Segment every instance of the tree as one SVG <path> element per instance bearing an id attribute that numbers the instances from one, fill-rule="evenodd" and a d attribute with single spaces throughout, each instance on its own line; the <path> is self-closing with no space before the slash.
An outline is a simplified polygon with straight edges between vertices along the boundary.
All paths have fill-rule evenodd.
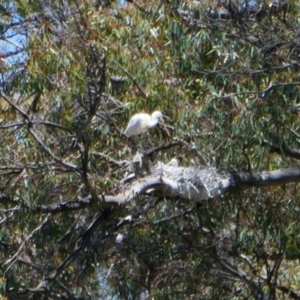
<path id="1" fill-rule="evenodd" d="M 122 5 L 115 1 L 16 1 L 1 1 L 1 32 L 2 48 L 0 117 L 1 121 L 0 198 L 1 296 L 8 299 L 224 299 L 300 299 L 298 261 L 300 255 L 298 215 L 300 169 L 295 164 L 299 158 L 299 68 L 298 17 L 299 5 L 297 1 L 264 3 L 257 2 L 257 9 L 248 1 L 241 5 L 233 1 L 199 3 L 195 1 L 129 1 Z M 136 147 L 122 134 L 130 116 L 139 111 L 151 112 L 160 109 L 165 116 L 166 128 L 152 128 L 147 137 L 137 137 Z"/>

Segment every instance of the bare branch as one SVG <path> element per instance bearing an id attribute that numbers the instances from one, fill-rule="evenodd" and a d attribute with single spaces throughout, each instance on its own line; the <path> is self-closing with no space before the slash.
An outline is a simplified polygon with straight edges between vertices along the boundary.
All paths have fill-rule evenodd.
<path id="1" fill-rule="evenodd" d="M 288 296 L 290 298 L 300 300 L 300 294 L 293 291 L 289 288 L 288 287 L 280 286 L 276 286 L 276 289 L 280 290 L 282 292 Z"/>
<path id="2" fill-rule="evenodd" d="M 108 161 L 109 162 L 120 167 L 122 167 L 128 165 L 129 165 L 129 161 L 124 160 L 122 161 L 118 161 L 103 153 L 98 152 L 94 151 L 91 151 L 90 154 L 95 156 L 97 157 L 101 157 Z"/>
<path id="3" fill-rule="evenodd" d="M 252 186 L 266 186 L 279 184 L 283 184 L 295 182 L 300 182 L 300 167 L 294 167 L 290 168 L 272 171 L 266 171 L 258 173 L 233 173 L 229 175 L 230 186 L 241 186 L 245 185 Z"/>
<path id="4" fill-rule="evenodd" d="M 233 75 L 235 76 L 240 75 L 245 75 L 249 74 L 252 75 L 264 73 L 276 70 L 282 70 L 287 69 L 296 66 L 300 67 L 298 62 L 291 62 L 293 63 L 277 66 L 273 66 L 269 68 L 261 69 L 254 70 L 252 69 L 244 71 L 225 71 L 221 69 L 219 70 L 215 70 L 199 69 L 195 70 L 197 73 L 205 75 L 224 75 L 228 76 Z"/>
<path id="5" fill-rule="evenodd" d="M 17 258 L 16 261 L 24 264 L 38 271 L 43 274 L 44 272 L 44 270 L 42 266 L 39 266 L 20 256 L 20 257 Z"/>
<path id="6" fill-rule="evenodd" d="M 119 64 L 116 62 L 114 63 L 130 78 L 137 87 L 146 100 L 148 100 L 148 97 L 144 90 L 142 89 L 135 78 L 126 70 Z"/>
<path id="7" fill-rule="evenodd" d="M 110 209 L 106 209 L 102 211 L 90 225 L 87 229 L 82 236 L 82 238 L 79 246 L 69 255 L 68 256 L 51 274 L 42 281 L 40 283 L 36 288 L 28 289 L 28 290 L 36 292 L 40 292 L 44 290 L 51 281 L 56 281 L 57 278 L 71 262 L 75 260 L 80 254 L 87 245 L 91 236 L 96 230 L 103 220 L 104 219 L 108 216 L 111 210 Z"/>
<path id="8" fill-rule="evenodd" d="M 33 137 L 44 150 L 47 153 L 57 162 L 69 168 L 77 171 L 78 170 L 79 170 L 78 166 L 72 164 L 64 161 L 58 157 L 53 153 L 52 152 L 41 140 L 38 136 L 33 130 L 34 129 L 30 128 L 28 130 Z"/>
<path id="9" fill-rule="evenodd" d="M 275 152 L 281 154 L 283 154 L 289 157 L 297 159 L 300 159 L 300 151 L 296 149 L 291 148 L 285 145 L 282 145 L 282 147 L 280 147 L 269 144 L 270 148 L 270 152 Z"/>
<path id="10" fill-rule="evenodd" d="M 298 138 L 300 138 L 300 135 L 292 129 L 289 128 L 290 131 Z"/>
<path id="11" fill-rule="evenodd" d="M 151 170 L 152 175 L 143 178 L 138 180 L 122 192 L 116 195 L 109 195 L 103 196 L 105 202 L 111 202 L 120 204 L 124 204 L 130 201 L 137 196 L 146 193 L 150 191 L 154 193 L 156 192 L 163 193 L 164 196 L 169 197 L 178 197 L 195 201 L 200 201 L 212 198 L 223 193 L 229 186 L 229 181 L 218 173 L 215 168 L 207 168 L 203 169 L 194 167 L 187 167 L 189 168 L 180 167 L 159 163 Z"/>
<path id="12" fill-rule="evenodd" d="M 224 259 L 220 259 L 220 262 L 223 268 L 227 271 L 234 276 L 239 278 L 243 281 L 248 284 L 249 287 L 259 295 L 263 295 L 263 292 L 259 284 L 246 275 L 246 272 L 239 268 L 235 268 L 237 267 L 235 266 L 228 261 Z"/>
<path id="13" fill-rule="evenodd" d="M 28 123 L 24 122 L 15 122 L 17 123 L 12 123 L 4 125 L 5 126 L 0 126 L 0 129 L 8 129 L 14 127 L 24 126 L 26 125 L 27 127 Z"/>
<path id="14" fill-rule="evenodd" d="M 6 102 L 7 102 L 16 110 L 30 123 L 30 119 L 29 115 L 15 104 L 13 103 L 12 99 L 11 99 L 6 95 L 5 95 L 3 91 L 0 91 L 0 94 Z"/>
<path id="15" fill-rule="evenodd" d="M 194 201 L 203 201 L 224 194 L 230 187 L 257 186 L 264 186 L 289 183 L 296 182 L 300 182 L 300 167 L 291 168 L 267 172 L 253 173 L 234 173 L 226 175 L 220 175 L 215 168 L 204 168 L 189 167 L 187 168 L 158 164 L 151 170 L 152 174 L 136 181 L 127 187 L 123 186 L 123 190 L 116 195 L 107 195 L 99 196 L 99 203 L 105 202 L 123 204 L 129 202 L 136 197 L 143 194 L 148 194 L 155 195 L 155 192 L 163 193 L 164 197 L 178 197 Z"/>
<path id="16" fill-rule="evenodd" d="M 20 253 L 23 249 L 26 244 L 34 235 L 37 232 L 44 226 L 46 225 L 51 218 L 53 216 L 50 214 L 48 214 L 42 223 L 30 233 L 31 234 L 27 236 L 25 240 L 21 245 L 14 255 L 8 260 L 4 263 L 5 266 L 9 265 L 5 272 L 9 271 L 8 270 L 17 259 Z"/>
<path id="17" fill-rule="evenodd" d="M 260 93 L 262 94 L 260 95 L 265 95 L 269 93 L 270 93 L 271 90 L 277 87 L 279 87 L 284 86 L 282 87 L 289 86 L 295 86 L 300 85 L 300 82 L 290 82 L 286 83 L 280 83 L 272 84 Z"/>

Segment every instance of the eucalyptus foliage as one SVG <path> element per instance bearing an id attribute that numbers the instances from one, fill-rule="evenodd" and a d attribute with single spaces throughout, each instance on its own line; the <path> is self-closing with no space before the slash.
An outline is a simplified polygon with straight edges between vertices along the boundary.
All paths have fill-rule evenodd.
<path id="1" fill-rule="evenodd" d="M 262 299 L 300 299 L 299 277 L 300 237 L 299 215 L 300 203 L 299 186 L 295 184 L 230 191 L 226 196 L 199 203 L 167 198 L 163 195 L 139 197 L 123 206 L 117 206 L 99 201 L 99 195 L 118 193 L 126 184 L 120 183 L 131 171 L 122 161 L 132 161 L 134 153 L 123 133 L 129 119 L 135 112 L 161 110 L 171 135 L 158 128 L 152 129 L 145 144 L 156 147 L 179 137 L 188 147 L 171 147 L 151 158 L 166 162 L 176 156 L 182 166 L 202 165 L 192 148 L 204 155 L 209 163 L 225 173 L 241 171 L 256 172 L 290 167 L 297 164 L 300 133 L 299 103 L 300 65 L 299 15 L 300 5 L 297 0 L 267 2 L 257 1 L 259 9 L 253 13 L 245 9 L 243 1 L 124 1 L 74 0 L 56 1 L 13 0 L 0 2 L 1 77 L 0 120 L 1 139 L 0 176 L 0 294 L 3 299 L 143 299 Z"/>

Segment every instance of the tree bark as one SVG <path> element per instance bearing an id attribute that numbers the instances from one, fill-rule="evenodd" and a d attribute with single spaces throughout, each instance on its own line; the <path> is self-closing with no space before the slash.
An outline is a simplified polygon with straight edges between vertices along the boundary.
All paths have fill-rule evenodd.
<path id="1" fill-rule="evenodd" d="M 186 167 L 188 168 L 166 165 L 162 163 L 158 163 L 151 171 L 151 175 L 139 179 L 132 183 L 126 185 L 120 186 L 120 190 L 119 194 L 102 196 L 100 200 L 112 203 L 124 204 L 130 201 L 137 196 L 145 194 L 158 195 L 162 195 L 165 197 L 178 197 L 189 200 L 196 201 L 201 201 L 213 198 L 222 195 L 232 187 L 266 186 L 290 183 L 295 182 L 300 182 L 300 167 L 296 167 L 272 171 L 265 171 L 257 173 L 246 172 L 234 173 L 223 175 L 215 168 L 211 167 L 207 168 L 191 167 Z"/>

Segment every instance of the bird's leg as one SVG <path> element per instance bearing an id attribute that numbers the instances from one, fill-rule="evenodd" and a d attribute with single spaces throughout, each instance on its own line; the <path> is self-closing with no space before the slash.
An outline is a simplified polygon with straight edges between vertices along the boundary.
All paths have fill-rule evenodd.
<path id="1" fill-rule="evenodd" d="M 133 136 L 129 138 L 128 139 L 128 146 L 130 149 L 131 153 L 136 154 L 139 150 L 141 153 L 145 151 L 145 147 L 146 146 L 147 149 L 149 145 L 149 141 L 148 140 L 148 145 L 145 145 L 145 143 L 146 141 L 147 143 L 147 133 L 144 133 L 144 134 L 137 136 Z M 151 147 L 151 144 L 150 145 Z"/>
<path id="2" fill-rule="evenodd" d="M 129 139 L 128 137 L 128 146 L 130 149 L 131 153 L 134 152 L 132 153 L 136 153 L 138 148 L 135 140 L 134 137 L 130 137 Z"/>
<path id="3" fill-rule="evenodd" d="M 144 151 L 148 149 L 149 148 L 153 148 L 153 146 L 150 141 L 150 136 L 148 132 L 146 132 L 142 134 L 142 141 L 140 143 L 142 147 L 141 147 L 142 149 L 140 150 Z"/>

